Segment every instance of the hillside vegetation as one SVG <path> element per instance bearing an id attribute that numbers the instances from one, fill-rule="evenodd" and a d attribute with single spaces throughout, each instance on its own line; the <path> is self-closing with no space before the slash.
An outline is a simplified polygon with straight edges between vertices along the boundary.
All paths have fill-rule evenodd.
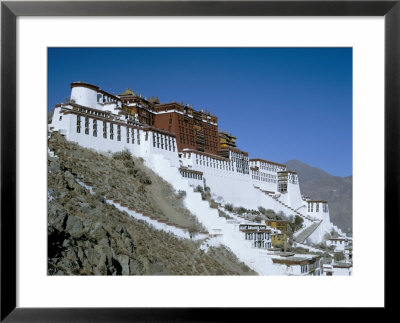
<path id="1" fill-rule="evenodd" d="M 183 207 L 183 194 L 173 191 L 172 187 L 144 165 L 142 160 L 133 158 L 127 153 L 103 155 L 69 142 L 57 134 L 52 134 L 48 146 L 57 156 L 48 156 L 48 275 L 243 275 L 256 274 L 224 247 L 210 247 L 207 253 L 199 248 L 203 241 L 178 238 L 165 232 L 156 230 L 145 222 L 133 218 L 105 202 L 104 197 L 123 203 L 141 213 L 147 213 L 154 218 L 162 219 L 173 225 L 185 228 L 194 234 L 206 231 L 191 213 Z M 77 183 L 78 179 L 93 186 L 95 194 L 91 194 L 87 189 Z"/>

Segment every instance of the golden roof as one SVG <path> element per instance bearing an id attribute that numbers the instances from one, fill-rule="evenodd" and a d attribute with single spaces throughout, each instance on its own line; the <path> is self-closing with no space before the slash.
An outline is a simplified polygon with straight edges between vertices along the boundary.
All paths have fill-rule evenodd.
<path id="1" fill-rule="evenodd" d="M 119 95 L 134 95 L 134 93 L 132 89 L 128 88 L 124 91 L 126 92 L 124 92 Z"/>

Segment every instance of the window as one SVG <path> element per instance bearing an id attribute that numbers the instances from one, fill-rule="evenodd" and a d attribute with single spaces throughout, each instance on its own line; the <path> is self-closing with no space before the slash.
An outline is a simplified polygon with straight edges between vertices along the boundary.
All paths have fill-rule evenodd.
<path id="1" fill-rule="evenodd" d="M 287 190 L 287 183 L 279 183 L 279 192 L 286 192 Z"/>
<path id="2" fill-rule="evenodd" d="M 121 126 L 119 125 L 117 125 L 117 140 L 120 141 L 121 141 Z"/>
<path id="3" fill-rule="evenodd" d="M 85 134 L 88 135 L 89 133 L 89 118 L 87 117 L 85 117 Z"/>
<path id="4" fill-rule="evenodd" d="M 60 122 L 62 120 L 62 116 L 60 116 L 59 119 Z"/>
<path id="5" fill-rule="evenodd" d="M 93 120 L 93 136 L 96 137 L 97 137 L 97 120 Z"/>
<path id="6" fill-rule="evenodd" d="M 77 116 L 77 126 L 76 124 L 77 128 L 75 129 L 77 129 L 77 133 L 80 133 L 81 125 L 81 120 L 80 116 Z"/>
<path id="7" fill-rule="evenodd" d="M 103 120 L 103 138 L 107 139 L 107 122 L 104 122 Z"/>
<path id="8" fill-rule="evenodd" d="M 128 144 L 130 140 L 129 138 L 130 134 L 130 129 L 128 128 L 126 128 L 126 140 Z"/>
<path id="9" fill-rule="evenodd" d="M 114 126 L 111 122 L 110 124 L 110 139 L 113 140 L 114 138 Z"/>

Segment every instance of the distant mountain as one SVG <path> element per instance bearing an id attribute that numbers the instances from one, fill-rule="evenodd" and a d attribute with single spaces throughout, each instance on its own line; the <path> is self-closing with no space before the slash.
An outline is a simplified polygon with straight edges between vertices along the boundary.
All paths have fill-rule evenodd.
<path id="1" fill-rule="evenodd" d="M 352 176 L 344 177 L 333 176 L 318 168 L 306 164 L 298 160 L 294 159 L 285 163 L 288 169 L 297 172 L 299 177 L 300 187 L 302 194 L 308 196 L 312 199 L 319 199 L 328 201 L 329 205 L 331 221 L 346 232 L 352 231 Z"/>

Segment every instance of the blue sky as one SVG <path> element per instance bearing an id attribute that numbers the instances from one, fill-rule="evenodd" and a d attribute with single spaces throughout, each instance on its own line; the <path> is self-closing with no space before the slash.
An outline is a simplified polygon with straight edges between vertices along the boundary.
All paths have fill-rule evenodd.
<path id="1" fill-rule="evenodd" d="M 192 104 L 195 109 L 203 108 L 218 116 L 220 130 L 228 131 L 238 138 L 237 143 L 239 148 L 249 152 L 251 158 L 262 158 L 278 162 L 284 162 L 294 158 L 338 176 L 352 175 L 352 48 L 48 48 L 48 109 L 70 96 L 70 82 L 82 81 L 94 84 L 111 93 L 119 94 L 129 87 L 145 96 L 158 96 L 161 102 L 177 101 Z"/>

